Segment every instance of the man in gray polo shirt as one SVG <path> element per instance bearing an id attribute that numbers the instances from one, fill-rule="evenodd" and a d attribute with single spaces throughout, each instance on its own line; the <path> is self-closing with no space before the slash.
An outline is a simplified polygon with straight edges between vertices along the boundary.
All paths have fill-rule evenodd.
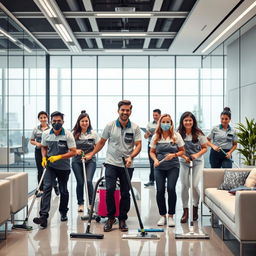
<path id="1" fill-rule="evenodd" d="M 106 199 L 108 214 L 108 220 L 104 226 L 104 231 L 107 232 L 112 230 L 112 226 L 116 220 L 114 216 L 116 210 L 115 206 L 114 191 L 115 191 L 117 178 L 119 178 L 120 182 L 121 199 L 120 202 L 119 229 L 124 232 L 129 230 L 126 224 L 127 214 L 130 208 L 130 200 L 129 185 L 127 181 L 123 164 L 122 157 L 125 157 L 126 165 L 131 179 L 134 169 L 132 165 L 133 158 L 137 156 L 141 149 L 141 135 L 139 126 L 129 120 L 132 110 L 131 102 L 127 100 L 123 100 L 118 103 L 118 111 L 119 117 L 118 119 L 107 124 L 100 140 L 96 145 L 93 151 L 85 156 L 85 159 L 89 159 L 103 148 L 108 139 L 108 147 L 105 160 L 106 166 L 105 174 L 107 194 Z"/>
<path id="2" fill-rule="evenodd" d="M 57 177 L 59 184 L 60 196 L 60 200 L 59 211 L 61 215 L 61 221 L 67 221 L 67 213 L 68 209 L 69 193 L 67 187 L 67 183 L 69 178 L 70 170 L 70 162 L 69 158 L 74 156 L 76 153 L 76 146 L 74 138 L 71 132 L 63 128 L 62 129 L 63 122 L 63 113 L 56 111 L 51 114 L 51 122 L 53 128 L 43 132 L 42 137 L 42 166 L 45 168 L 47 165 L 47 170 L 44 177 L 44 192 L 41 200 L 40 209 L 40 217 L 33 218 L 33 222 L 39 225 L 44 228 L 47 227 L 47 219 L 49 216 L 50 205 L 52 188 Z"/>

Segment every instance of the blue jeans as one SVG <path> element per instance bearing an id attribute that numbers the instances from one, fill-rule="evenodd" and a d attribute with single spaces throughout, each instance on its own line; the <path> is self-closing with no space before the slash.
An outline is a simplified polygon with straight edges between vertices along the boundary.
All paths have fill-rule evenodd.
<path id="1" fill-rule="evenodd" d="M 80 162 L 72 162 L 72 167 L 77 183 L 76 190 L 78 205 L 83 205 L 84 203 L 84 178 L 82 161 Z M 89 202 L 90 206 L 92 204 L 93 188 L 93 184 L 92 182 L 93 178 L 96 168 L 96 162 L 92 161 L 94 160 L 90 160 L 87 162 L 85 162 L 86 173 L 87 179 L 87 183 L 89 198 Z"/>
<path id="2" fill-rule="evenodd" d="M 211 168 L 232 168 L 232 161 L 230 159 L 226 158 L 224 153 L 221 151 L 218 152 L 212 149 L 211 148 L 210 155 L 210 162 Z M 224 149 L 225 152 L 227 152 L 230 150 L 226 150 Z"/>
<path id="3" fill-rule="evenodd" d="M 157 190 L 156 197 L 157 203 L 159 210 L 159 214 L 164 216 L 167 212 L 165 196 L 165 184 L 167 178 L 167 182 L 168 202 L 168 214 L 173 215 L 171 214 L 175 214 L 175 210 L 177 197 L 176 192 L 176 186 L 177 180 L 179 176 L 179 169 L 178 167 L 174 167 L 169 170 L 163 170 L 159 169 L 159 168 L 155 169 L 155 177 Z"/>

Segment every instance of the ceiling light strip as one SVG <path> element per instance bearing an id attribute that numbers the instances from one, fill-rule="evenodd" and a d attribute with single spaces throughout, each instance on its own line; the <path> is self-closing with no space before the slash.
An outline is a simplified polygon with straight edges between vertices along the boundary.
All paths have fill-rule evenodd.
<path id="1" fill-rule="evenodd" d="M 44 0 L 39 0 L 39 2 L 44 10 L 46 11 L 47 15 L 51 18 L 57 18 L 57 14 L 55 12 L 48 2 Z"/>
<path id="2" fill-rule="evenodd" d="M 69 34 L 65 28 L 63 24 L 55 24 L 56 28 L 59 32 L 66 42 L 71 42 L 73 41 Z"/>
<path id="3" fill-rule="evenodd" d="M 114 17 L 112 18 L 116 17 L 118 18 L 123 17 L 121 18 L 126 17 L 134 17 L 134 18 L 138 17 L 143 18 L 143 17 L 148 18 L 152 16 L 152 14 L 150 13 L 129 13 L 125 12 L 119 13 L 120 12 L 116 13 L 95 13 L 96 18 L 97 17 L 103 18 Z"/>
<path id="4" fill-rule="evenodd" d="M 129 32 L 125 33 L 121 33 L 117 32 L 113 33 L 103 33 L 105 32 L 99 34 L 104 37 L 123 37 L 121 36 L 126 37 L 143 37 L 147 35 L 147 33 L 133 33 Z"/>
<path id="5" fill-rule="evenodd" d="M 202 53 L 206 52 L 211 46 L 212 46 L 225 34 L 236 24 L 250 11 L 256 6 L 256 1 L 251 5 L 240 15 L 225 29 L 224 29 L 222 33 L 221 33 L 206 47 L 202 50 Z"/>
<path id="6" fill-rule="evenodd" d="M 7 32 L 3 29 L 1 27 L 0 29 L 0 33 L 2 33 L 2 34 L 13 42 L 14 42 L 14 43 L 18 41 Z"/>

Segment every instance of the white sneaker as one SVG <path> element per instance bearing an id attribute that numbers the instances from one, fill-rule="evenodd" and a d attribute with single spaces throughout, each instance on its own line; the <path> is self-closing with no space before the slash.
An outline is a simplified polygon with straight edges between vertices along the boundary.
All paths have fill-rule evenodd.
<path id="1" fill-rule="evenodd" d="M 169 215 L 168 220 L 168 226 L 171 227 L 175 227 L 175 223 L 173 217 L 170 217 Z"/>
<path id="2" fill-rule="evenodd" d="M 157 223 L 158 226 L 162 226 L 166 225 L 166 217 L 165 216 L 161 216 L 158 222 Z"/>

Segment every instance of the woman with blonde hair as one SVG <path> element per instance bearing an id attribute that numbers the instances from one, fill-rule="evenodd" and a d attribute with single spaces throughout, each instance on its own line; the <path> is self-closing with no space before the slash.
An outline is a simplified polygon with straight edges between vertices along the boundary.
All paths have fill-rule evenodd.
<path id="1" fill-rule="evenodd" d="M 157 191 L 156 197 L 157 203 L 161 217 L 156 225 L 161 226 L 166 225 L 167 221 L 166 215 L 167 211 L 165 200 L 165 184 L 167 179 L 168 205 L 168 227 L 174 227 L 175 223 L 173 219 L 173 215 L 175 214 L 176 200 L 177 200 L 176 191 L 176 186 L 177 180 L 179 176 L 179 170 L 180 166 L 178 157 L 182 156 L 184 153 L 184 142 L 179 133 L 175 132 L 174 129 L 173 122 L 169 114 L 165 114 L 160 117 L 154 136 L 152 138 L 150 146 L 150 155 L 154 162 L 155 172 L 155 176 Z"/>

